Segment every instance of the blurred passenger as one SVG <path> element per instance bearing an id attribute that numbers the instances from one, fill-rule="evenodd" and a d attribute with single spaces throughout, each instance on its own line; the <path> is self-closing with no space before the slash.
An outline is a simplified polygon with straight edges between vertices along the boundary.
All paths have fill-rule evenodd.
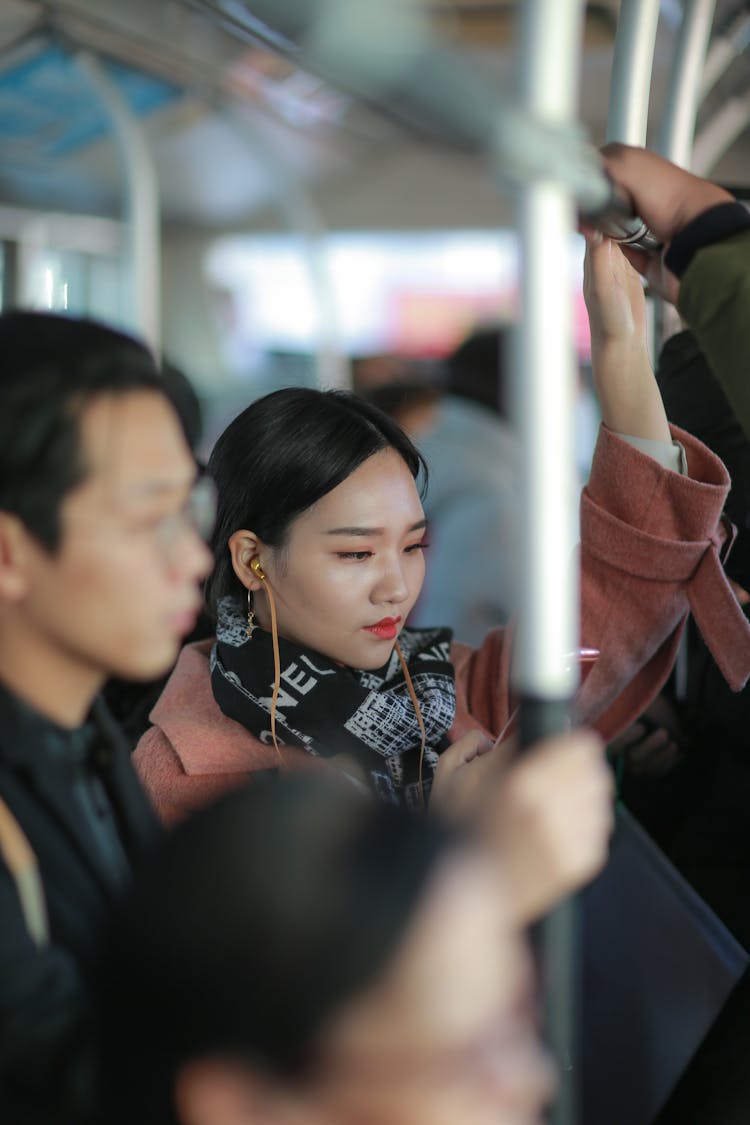
<path id="1" fill-rule="evenodd" d="M 240 790 L 182 824 L 141 878 L 111 932 L 103 980 L 102 1042 L 105 1074 L 101 1119 L 109 1125 L 329 1125 L 537 1125 L 553 1087 L 553 1071 L 536 1035 L 531 964 L 510 915 L 496 859 L 456 830 L 365 799 L 338 782 L 287 777 Z"/>
<path id="2" fill-rule="evenodd" d="M 400 384 L 411 384 L 421 381 L 421 374 L 426 366 L 423 362 L 409 357 L 393 353 L 380 353 L 353 357 L 350 363 L 352 387 L 356 392 L 367 396 L 372 389 Z"/>
<path id="3" fill-rule="evenodd" d="M 744 856 L 750 855 L 750 827 L 746 813 L 750 800 L 750 761 L 746 750 L 750 721 L 750 690 L 731 693 L 693 624 L 688 624 L 685 668 L 678 691 L 673 680 L 645 716 L 620 737 L 626 744 L 621 790 L 623 798 L 679 868 L 746 946 L 750 945 L 750 905 Z M 750 443 L 691 332 L 683 331 L 668 340 L 661 352 L 658 378 L 670 419 L 705 442 L 725 462 L 733 478 L 725 509 L 738 531 L 724 567 L 747 614 L 750 603 L 746 590 L 750 583 Z"/>
<path id="4" fill-rule="evenodd" d="M 725 458 L 734 478 L 726 509 L 741 529 L 735 550 L 728 556 L 727 569 L 742 600 L 750 578 L 748 540 L 748 447 L 738 423 L 750 434 L 748 313 L 750 308 L 750 276 L 748 250 L 750 243 L 750 214 L 722 187 L 694 176 L 652 152 L 614 144 L 604 150 L 608 172 L 631 195 L 636 209 L 666 248 L 659 256 L 626 249 L 627 258 L 647 277 L 654 290 L 675 304 L 695 335 L 677 337 L 665 348 L 660 379 L 672 414 Z M 703 699 L 704 722 L 708 710 L 717 726 L 710 738 L 712 755 L 719 740 L 726 752 L 732 740 L 729 728 L 741 729 L 745 696 L 724 699 L 713 664 L 723 673 L 726 669 L 719 652 L 709 645 L 711 659 L 701 653 L 694 634 L 688 694 L 693 701 Z M 683 831 L 679 848 L 675 834 L 680 826 L 672 822 L 662 838 L 677 861 L 684 864 L 690 851 Z M 738 606 L 734 596 L 714 626 L 727 632 Z M 727 920 L 728 899 L 721 905 L 715 894 L 708 893 L 709 900 Z M 702 805 L 708 780 L 705 776 L 693 794 Z M 692 735 L 698 734 L 701 720 L 691 714 L 687 726 Z M 669 730 L 652 732 L 651 739 L 669 740 Z M 734 925 L 742 918 L 742 930 L 747 930 L 743 911 L 735 915 Z M 721 829 L 728 832 L 731 815 Z"/>
<path id="5" fill-rule="evenodd" d="M 398 424 L 417 444 L 422 434 L 432 429 L 436 422 L 443 391 L 439 385 L 422 381 L 411 381 L 385 384 L 368 391 L 363 397 L 395 420 Z"/>
<path id="6" fill-rule="evenodd" d="M 481 785 L 488 762 L 510 782 L 523 765 L 507 766 L 505 742 L 516 708 L 509 686 L 510 637 L 503 629 L 491 630 L 477 651 L 453 642 L 450 629 L 418 630 L 405 626 L 423 583 L 425 517 L 416 483 L 423 459 L 397 424 L 362 399 L 341 393 L 288 388 L 257 401 L 235 419 L 218 441 L 208 466 L 218 488 L 219 514 L 213 538 L 216 566 L 207 591 L 217 621 L 217 642 L 187 646 L 152 716 L 154 724 L 134 753 L 139 772 L 164 820 L 176 820 L 256 770 L 328 762 L 383 800 L 418 809 L 431 794 Z M 717 560 L 726 533 L 719 519 L 729 480 L 719 460 L 689 435 L 682 435 L 692 476 L 679 473 L 683 449 L 674 446 L 645 348 L 645 308 L 641 283 L 613 243 L 589 246 L 586 283 L 597 362 L 596 377 L 605 420 L 584 501 L 582 644 L 602 652 L 580 694 L 580 708 L 609 737 L 639 714 L 668 674 L 689 604 L 710 634 L 713 606 L 732 597 Z M 750 671 L 750 630 L 738 611 L 729 652 L 723 651 L 724 634 L 709 636 L 735 689 Z M 519 918 L 550 904 L 571 881 L 537 894 L 545 873 L 537 869 L 515 905 Z M 600 761 L 580 761 L 564 784 L 573 792 L 598 784 Z M 465 752 L 460 740 L 473 730 L 498 746 L 486 755 Z M 552 758 L 534 755 L 540 789 L 557 775 Z M 710 565 L 708 582 L 696 591 L 692 577 L 704 557 Z M 464 582 L 462 552 L 455 557 L 455 584 Z M 529 853 L 540 855 L 529 833 Z"/>
<path id="7" fill-rule="evenodd" d="M 513 572 L 519 528 L 519 452 L 517 439 L 508 421 L 507 404 L 508 328 L 485 328 L 465 339 L 447 361 L 447 392 L 436 405 L 431 424 L 410 432 L 429 467 L 429 489 L 425 501 L 430 543 L 424 585 L 411 619 L 417 628 L 439 620 L 452 629 L 456 640 L 478 647 L 490 628 L 507 623 L 516 603 L 517 580 Z M 456 582 L 456 557 L 461 554 L 461 582 Z"/>
<path id="8" fill-rule="evenodd" d="M 653 290 L 675 304 L 692 333 L 712 372 L 721 385 L 745 433 L 750 434 L 750 214 L 723 188 L 693 175 L 652 152 L 614 144 L 604 150 L 607 173 L 630 194 L 634 208 L 665 248 L 658 256 L 627 249 L 627 257 L 648 280 Z M 743 1125 L 747 1121 L 748 1091 L 747 1059 L 750 1048 L 749 985 L 746 977 L 739 985 L 658 1119 L 660 1125 L 683 1125 L 688 1121 Z M 728 645 L 738 601 L 733 596 L 714 621 L 715 632 L 723 632 Z M 727 805 L 725 826 L 717 817 L 715 843 L 731 848 L 731 823 L 734 818 Z M 715 883 L 710 901 L 726 919 L 732 891 L 719 903 L 720 888 Z M 744 845 L 735 851 L 737 879 L 742 880 L 747 870 L 747 853 Z M 709 644 L 712 656 L 722 674 L 727 670 L 720 651 Z M 736 435 L 726 434 L 736 471 Z M 743 804 L 743 786 L 738 786 L 733 797 Z M 700 565 L 704 579 L 708 577 L 706 561 Z M 738 885 L 733 876 L 725 890 Z M 744 924 L 737 915 L 729 925 Z M 717 859 L 713 847 L 706 858 Z M 731 782 L 724 795 L 731 800 Z"/>
<path id="9" fill-rule="evenodd" d="M 429 471 L 429 489 L 425 499 L 430 545 L 423 589 L 411 615 L 411 624 L 424 627 L 438 619 L 453 630 L 456 640 L 478 647 L 489 629 L 508 622 L 516 607 L 518 591 L 517 543 L 520 526 L 519 445 L 509 420 L 507 374 L 512 329 L 508 325 L 478 329 L 462 342 L 445 363 L 446 380 L 443 394 L 434 382 L 396 382 L 376 387 L 365 396 L 398 421 L 425 456 Z M 571 496 L 571 515 L 577 529 L 580 482 L 588 476 L 598 422 L 592 431 L 592 414 L 598 412 L 593 394 L 582 385 L 576 406 L 578 481 Z M 459 550 L 463 559 L 463 582 L 455 583 L 455 556 Z"/>
<path id="10" fill-rule="evenodd" d="M 208 498 L 195 492 L 195 465 L 151 354 L 137 341 L 97 323 L 40 313 L 12 312 L 0 316 L 0 850 L 0 1108 L 9 1125 L 84 1121 L 91 1080 L 87 1018 L 91 968 L 102 918 L 158 835 L 158 824 L 132 770 L 128 749 L 97 696 L 107 676 L 154 679 L 170 666 L 199 609 L 199 586 L 212 560 L 195 527 Z"/>

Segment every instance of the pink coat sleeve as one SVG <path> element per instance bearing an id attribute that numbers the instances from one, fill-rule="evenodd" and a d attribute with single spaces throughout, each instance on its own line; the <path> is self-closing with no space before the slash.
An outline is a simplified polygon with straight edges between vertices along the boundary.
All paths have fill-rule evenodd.
<path id="1" fill-rule="evenodd" d="M 750 674 L 750 629 L 723 571 L 720 556 L 732 534 L 721 516 L 730 481 L 722 462 L 694 437 L 673 427 L 673 436 L 685 446 L 689 476 L 672 473 L 602 426 L 588 484 L 581 501 L 581 644 L 601 652 L 578 697 L 580 713 L 609 739 L 635 719 L 662 687 L 672 666 L 687 617 L 691 611 L 715 660 L 733 690 L 740 690 Z M 496 737 L 504 728 L 513 706 L 509 688 L 510 635 L 507 630 L 493 630 L 477 651 L 454 645 L 457 686 L 457 712 L 453 738 L 478 725 Z"/>

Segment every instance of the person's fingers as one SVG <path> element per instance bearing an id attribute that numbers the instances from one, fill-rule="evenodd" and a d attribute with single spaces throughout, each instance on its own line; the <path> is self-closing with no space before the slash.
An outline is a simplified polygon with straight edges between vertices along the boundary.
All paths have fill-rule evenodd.
<path id="1" fill-rule="evenodd" d="M 493 759 L 492 752 L 496 745 L 479 730 L 472 730 L 456 741 L 440 755 L 430 793 L 430 809 L 448 817 L 462 817 L 477 807 L 482 797 L 483 782 L 494 773 L 499 777 L 504 771 Z"/>
<path id="2" fill-rule="evenodd" d="M 653 265 L 654 255 L 645 251 L 622 245 L 621 248 L 623 254 L 626 259 L 641 276 L 645 277 Z"/>
<path id="3" fill-rule="evenodd" d="M 540 742 L 515 764 L 508 776 L 508 783 L 514 787 L 516 797 L 522 807 L 543 806 L 548 799 L 553 799 L 558 789 L 568 788 L 574 799 L 583 792 L 585 800 L 589 797 L 586 786 L 609 792 L 612 785 L 611 772 L 606 764 L 602 740 L 594 731 L 576 731 L 556 736 Z"/>
<path id="4" fill-rule="evenodd" d="M 621 142 L 614 141 L 610 141 L 600 147 L 600 152 L 603 158 L 608 162 L 613 162 L 627 153 L 629 146 Z"/>
<path id="5" fill-rule="evenodd" d="M 636 767 L 649 759 L 652 754 L 662 748 L 671 738 L 670 732 L 661 727 L 647 733 L 637 742 L 631 745 L 627 752 L 628 765 Z"/>
<path id="6" fill-rule="evenodd" d="M 659 728 L 649 734 L 637 744 L 630 748 L 627 753 L 627 765 L 630 772 L 637 775 L 663 775 L 676 766 L 681 759 L 681 753 L 679 745 L 669 730 L 665 728 Z"/>
<path id="7" fill-rule="evenodd" d="M 653 776 L 662 776 L 672 771 L 680 762 L 682 757 L 679 745 L 673 740 L 669 740 L 662 747 L 658 748 L 646 763 L 644 772 Z"/>
<path id="8" fill-rule="evenodd" d="M 507 775 L 496 825 L 501 854 L 508 865 L 520 919 L 528 920 L 537 916 L 556 901 L 594 876 L 605 863 L 613 821 L 613 778 L 606 764 L 601 739 L 589 732 L 575 732 L 538 743 Z"/>
<path id="9" fill-rule="evenodd" d="M 583 221 L 578 224 L 578 230 L 584 237 L 587 247 L 591 246 L 594 247 L 600 244 L 604 239 L 603 233 L 598 229 Z"/>
<path id="10" fill-rule="evenodd" d="M 477 756 L 492 748 L 493 742 L 479 730 L 471 730 L 453 743 L 440 755 L 439 765 L 444 771 L 457 768 L 471 761 Z"/>
<path id="11" fill-rule="evenodd" d="M 475 759 L 484 756 L 494 749 L 495 743 L 480 731 L 472 731 L 469 735 L 465 736 L 466 746 L 463 756 L 463 760 L 464 764 L 468 764 Z"/>
<path id="12" fill-rule="evenodd" d="M 634 744 L 639 742 L 643 739 L 647 732 L 646 726 L 643 723 L 636 721 L 608 744 L 608 749 L 611 755 L 620 755 Z"/>
<path id="13" fill-rule="evenodd" d="M 492 760 L 499 766 L 507 768 L 518 757 L 519 749 L 519 741 L 516 733 L 505 737 L 502 736 L 496 740 L 492 747 Z"/>

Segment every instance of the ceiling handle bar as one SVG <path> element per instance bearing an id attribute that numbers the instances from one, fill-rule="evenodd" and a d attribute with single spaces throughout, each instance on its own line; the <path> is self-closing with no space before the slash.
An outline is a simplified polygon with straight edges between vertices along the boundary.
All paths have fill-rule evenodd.
<path id="1" fill-rule="evenodd" d="M 685 0 L 683 20 L 678 39 L 676 56 L 670 79 L 658 142 L 658 150 L 663 156 L 685 168 L 690 168 L 697 114 L 701 95 L 701 81 L 716 4 L 716 0 Z"/>
<path id="2" fill-rule="evenodd" d="M 616 30 L 606 133 L 606 140 L 641 146 L 646 144 L 647 129 L 653 60 L 660 4 L 659 0 L 622 0 Z"/>
<path id="3" fill-rule="evenodd" d="M 700 99 L 704 99 L 738 56 L 742 54 L 750 42 L 750 13 L 743 2 L 733 14 L 730 21 L 713 37 L 707 52 L 701 80 Z"/>
<path id="4" fill-rule="evenodd" d="M 103 105 L 112 125 L 122 164 L 128 236 L 128 248 L 126 259 L 131 297 L 130 310 L 133 327 L 158 355 L 161 347 L 161 269 L 159 188 L 153 158 L 142 127 L 125 99 L 96 56 L 88 52 L 78 51 L 73 57 L 80 71 Z"/>
<path id="5" fill-rule="evenodd" d="M 308 275 L 317 313 L 315 353 L 315 375 L 317 387 L 351 390 L 352 379 L 350 368 L 342 349 L 334 290 L 325 251 L 326 227 L 319 209 L 294 168 L 283 158 L 277 145 L 266 136 L 253 115 L 230 104 L 225 104 L 222 109 L 222 117 L 238 138 L 253 152 L 260 157 L 277 185 L 275 204 L 287 227 L 300 241 L 302 261 Z"/>
<path id="6" fill-rule="evenodd" d="M 750 124 L 750 90 L 728 99 L 706 124 L 699 130 L 695 138 L 691 164 L 692 170 L 697 174 L 704 177 L 710 177 L 715 166 L 736 140 Z"/>

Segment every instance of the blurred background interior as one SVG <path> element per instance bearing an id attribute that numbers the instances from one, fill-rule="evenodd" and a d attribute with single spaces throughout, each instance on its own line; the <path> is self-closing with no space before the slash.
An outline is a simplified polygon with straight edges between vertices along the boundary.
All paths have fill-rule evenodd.
<path id="1" fill-rule="evenodd" d="M 277 0 L 3 0 L 0 10 L 0 256 L 3 304 L 87 312 L 143 334 L 191 379 L 205 408 L 205 448 L 239 406 L 269 389 L 290 383 L 372 386 L 393 380 L 441 383 L 444 359 L 474 326 L 512 319 L 517 294 L 517 257 L 511 204 L 481 155 L 405 127 L 393 103 L 384 107 L 311 64 L 305 47 L 319 32 L 299 14 L 312 6 Z M 750 24 L 747 3 L 718 0 L 714 25 L 714 70 L 709 63 L 695 146 L 695 170 L 741 187 L 750 161 L 750 62 L 742 52 Z M 494 96 L 513 81 L 517 4 L 503 0 L 402 0 L 396 5 L 461 55 Z M 604 139 L 618 1 L 586 4 L 580 114 L 595 144 Z M 658 123 L 683 9 L 678 0 L 661 0 L 649 120 Z M 575 307 L 575 343 L 584 373 L 588 355 L 587 323 L 580 288 L 581 243 L 574 236 L 570 254 L 570 288 Z M 595 424 L 583 402 L 580 459 L 584 466 Z M 338 30 L 345 22 L 347 4 L 314 4 Z M 387 3 L 375 5 L 387 36 Z M 730 104 L 734 111 L 731 125 L 717 122 Z"/>

